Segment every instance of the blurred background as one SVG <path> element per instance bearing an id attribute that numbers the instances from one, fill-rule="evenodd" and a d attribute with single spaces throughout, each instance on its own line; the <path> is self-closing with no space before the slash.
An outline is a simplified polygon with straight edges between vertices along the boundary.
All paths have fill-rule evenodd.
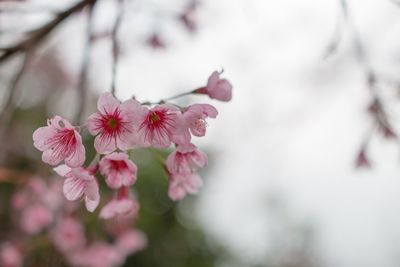
<path id="1" fill-rule="evenodd" d="M 204 85 L 212 71 L 224 69 L 223 76 L 233 84 L 233 100 L 227 104 L 198 96 L 191 96 L 174 102 L 183 105 L 195 102 L 206 102 L 215 105 L 219 112 L 218 119 L 208 121 L 208 135 L 194 142 L 209 155 L 209 166 L 201 172 L 205 184 L 199 193 L 178 203 L 168 201 L 166 176 L 147 150 L 139 151 L 133 156 L 140 169 L 135 192 L 141 204 L 141 211 L 136 226 L 148 236 L 148 247 L 128 258 L 124 266 L 304 267 L 323 266 L 346 267 L 394 267 L 400 265 L 400 144 L 396 134 L 400 129 L 400 3 L 393 0 L 324 0 L 283 0 L 279 1 L 241 0 L 125 0 L 118 35 L 118 69 L 115 81 L 117 98 L 125 100 L 133 96 L 142 101 L 154 101 Z M 0 131 L 0 242 L 9 239 L 13 228 L 14 212 L 10 205 L 11 195 L 34 175 L 49 176 L 52 169 L 40 161 L 40 153 L 33 148 L 31 135 L 35 129 L 45 124 L 47 117 L 59 114 L 72 120 L 85 102 L 82 117 L 95 113 L 97 96 L 111 88 L 113 59 L 112 34 L 115 21 L 122 11 L 117 0 L 98 0 L 91 11 L 87 8 L 76 12 L 55 27 L 33 50 L 15 53 L 0 63 L 0 98 L 2 107 Z M 70 0 L 56 1 L 40 0 L 0 1 L 0 52 L 4 56 L 15 45 L 54 18 L 60 12 L 79 2 Z M 65 262 L 54 265 L 45 251 L 53 251 L 49 244 L 28 254 L 25 266 L 62 266 Z M 93 214 L 87 225 L 96 229 L 100 223 Z M 81 98 L 82 76 L 88 92 Z M 85 142 L 94 142 L 88 134 Z M 169 151 L 159 151 L 164 158 Z"/>

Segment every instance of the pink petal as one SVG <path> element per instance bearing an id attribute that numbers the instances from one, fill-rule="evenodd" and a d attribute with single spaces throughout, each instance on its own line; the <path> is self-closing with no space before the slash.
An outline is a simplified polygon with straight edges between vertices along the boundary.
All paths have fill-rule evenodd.
<path id="1" fill-rule="evenodd" d="M 73 129 L 73 127 L 68 120 L 65 119 L 57 115 L 52 118 L 48 120 L 48 125 L 53 127 L 57 129 L 57 130 L 68 129 Z"/>
<path id="2" fill-rule="evenodd" d="M 116 142 L 114 138 L 110 136 L 104 136 L 106 135 L 102 133 L 96 137 L 94 142 L 94 146 L 97 152 L 101 154 L 107 154 L 114 151 L 116 148 Z"/>
<path id="3" fill-rule="evenodd" d="M 57 132 L 56 129 L 48 126 L 44 126 L 46 127 L 41 127 L 34 131 L 33 136 L 34 145 L 38 150 L 43 151 L 44 151 L 49 148 L 49 146 L 47 140 L 51 139 Z"/>
<path id="4" fill-rule="evenodd" d="M 85 182 L 73 176 L 72 176 L 65 179 L 63 187 L 63 192 L 66 198 L 71 201 L 79 199 L 83 194 L 85 190 Z"/>
<path id="5" fill-rule="evenodd" d="M 73 167 L 77 167 L 82 166 L 85 160 L 85 148 L 82 143 L 82 139 L 79 133 L 77 132 L 75 132 L 75 137 L 77 141 L 77 146 L 75 151 L 65 159 L 65 162 L 68 166 Z"/>
<path id="6" fill-rule="evenodd" d="M 101 116 L 101 114 L 97 112 L 89 116 L 86 122 L 86 126 L 88 130 L 91 135 L 96 135 L 100 133 L 102 129 Z"/>
<path id="7" fill-rule="evenodd" d="M 97 107 L 98 109 L 102 114 L 111 113 L 117 108 L 119 107 L 120 103 L 111 93 L 107 92 L 101 95 L 98 100 Z"/>
<path id="8" fill-rule="evenodd" d="M 93 212 L 97 207 L 99 205 L 100 197 L 98 194 L 95 199 L 91 199 L 87 197 L 85 197 L 85 204 L 86 208 L 89 212 Z"/>
<path id="9" fill-rule="evenodd" d="M 215 71 L 214 71 L 209 78 L 207 84 L 207 89 L 212 88 L 213 88 L 217 85 L 217 81 L 218 82 L 220 78 L 219 79 L 220 75 L 219 72 Z"/>
<path id="10" fill-rule="evenodd" d="M 52 169 L 57 173 L 57 174 L 63 177 L 65 177 L 70 171 L 71 173 L 71 168 L 64 164 L 62 165 L 60 165 Z"/>
<path id="11" fill-rule="evenodd" d="M 60 153 L 56 153 L 56 151 L 51 149 L 47 149 L 49 150 L 45 150 L 42 155 L 42 161 L 46 163 L 55 166 L 53 165 L 57 165 L 63 161 L 63 155 Z"/>

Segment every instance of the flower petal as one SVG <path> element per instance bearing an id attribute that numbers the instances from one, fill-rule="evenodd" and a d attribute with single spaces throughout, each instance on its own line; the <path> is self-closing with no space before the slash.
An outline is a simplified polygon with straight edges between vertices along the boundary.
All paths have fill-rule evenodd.
<path id="1" fill-rule="evenodd" d="M 63 192 L 65 196 L 68 200 L 76 200 L 80 198 L 83 194 L 85 190 L 85 183 L 84 181 L 73 176 L 69 176 L 71 177 L 66 178 L 64 182 L 63 188 Z"/>

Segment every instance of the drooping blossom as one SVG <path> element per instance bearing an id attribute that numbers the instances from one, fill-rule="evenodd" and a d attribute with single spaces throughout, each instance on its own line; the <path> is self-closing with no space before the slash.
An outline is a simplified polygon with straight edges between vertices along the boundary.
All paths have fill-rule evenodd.
<path id="1" fill-rule="evenodd" d="M 123 186 L 130 186 L 134 184 L 136 180 L 137 166 L 131 161 L 126 153 L 122 153 L 114 152 L 114 153 L 104 156 L 99 163 L 99 169 L 100 173 L 104 176 L 107 184 L 110 188 L 117 189 Z"/>
<path id="2" fill-rule="evenodd" d="M 53 220 L 53 215 L 48 208 L 41 204 L 35 203 L 36 204 L 29 205 L 24 208 L 21 215 L 20 226 L 26 233 L 31 234 L 36 234 L 40 232 L 46 228 Z"/>
<path id="3" fill-rule="evenodd" d="M 160 105 L 150 109 L 143 107 L 138 117 L 138 123 L 137 121 L 140 145 L 144 147 L 153 146 L 159 148 L 166 148 L 170 146 L 172 141 L 173 135 L 177 128 L 177 116 L 178 110 L 174 107 L 167 105 Z"/>
<path id="4" fill-rule="evenodd" d="M 163 40 L 160 36 L 160 35 L 156 33 L 152 33 L 154 34 L 150 35 L 146 41 L 146 44 L 152 48 L 155 49 L 162 49 L 166 48 L 166 45 Z"/>
<path id="5" fill-rule="evenodd" d="M 168 156 L 166 160 L 166 167 L 170 173 L 182 173 L 195 172 L 198 168 L 202 168 L 207 165 L 208 161 L 207 155 L 203 152 L 197 149 L 197 147 L 191 143 L 183 145 L 178 145 L 175 151 Z"/>
<path id="6" fill-rule="evenodd" d="M 115 244 L 115 246 L 120 253 L 127 256 L 131 254 L 144 249 L 147 245 L 147 240 L 146 236 L 142 231 L 136 230 L 126 230 L 119 235 Z"/>
<path id="7" fill-rule="evenodd" d="M 93 212 L 99 204 L 100 197 L 99 192 L 99 187 L 96 178 L 89 172 L 83 168 L 72 168 L 72 169 L 65 165 L 61 165 L 53 169 L 59 174 L 59 175 L 66 178 L 63 185 L 63 192 L 65 197 L 69 200 L 73 201 L 84 197 L 86 207 L 88 211 Z"/>
<path id="8" fill-rule="evenodd" d="M 200 176 L 196 173 L 186 172 L 188 173 L 171 173 L 170 176 L 168 194 L 171 199 L 175 201 L 183 199 L 187 194 L 195 194 L 199 191 L 198 190 L 202 185 L 202 180 Z"/>
<path id="9" fill-rule="evenodd" d="M 191 138 L 191 134 L 200 137 L 204 136 L 206 133 L 206 128 L 207 124 L 206 119 L 209 118 L 214 118 L 218 115 L 218 111 L 212 105 L 206 104 L 195 104 L 186 108 L 183 113 L 179 117 L 177 130 L 173 137 L 173 142 L 180 144 L 186 144 L 190 142 Z"/>
<path id="10" fill-rule="evenodd" d="M 59 116 L 55 116 L 47 122 L 48 126 L 38 128 L 33 134 L 34 145 L 38 150 L 43 151 L 42 158 L 43 161 L 51 165 L 57 165 L 64 160 L 67 165 L 71 167 L 77 167 L 82 165 L 85 160 L 85 148 L 82 143 L 82 139 L 75 127 L 71 125 L 69 121 Z"/>
<path id="11" fill-rule="evenodd" d="M 100 212 L 100 218 L 105 219 L 110 219 L 116 217 L 136 217 L 139 209 L 139 203 L 133 197 L 129 192 L 129 188 L 125 187 L 121 187 L 118 191 L 117 196 L 105 205 Z"/>
<path id="12" fill-rule="evenodd" d="M 107 154 L 114 151 L 117 148 L 124 150 L 132 148 L 135 144 L 135 140 L 136 130 L 134 122 L 134 115 L 140 107 L 140 103 L 135 100 L 131 99 L 121 103 L 110 93 L 103 93 L 99 99 L 97 105 L 99 111 L 88 117 L 86 125 L 88 130 L 92 135 L 96 136 L 94 146 L 97 152 L 101 154 Z"/>
<path id="13" fill-rule="evenodd" d="M 5 242 L 1 244 L 0 245 L 0 266 L 5 267 L 21 267 L 23 264 L 23 256 L 20 250 L 15 245 L 10 242 Z"/>
<path id="14" fill-rule="evenodd" d="M 230 101 L 232 98 L 232 86 L 230 82 L 228 80 L 220 78 L 220 73 L 216 71 L 214 71 L 209 78 L 206 87 L 199 88 L 194 92 L 202 94 L 207 94 L 210 98 L 226 102 Z"/>
<path id="15" fill-rule="evenodd" d="M 84 231 L 83 227 L 81 223 L 75 219 L 71 217 L 66 217 L 60 219 L 57 223 L 51 234 L 52 240 L 56 248 L 62 252 L 67 253 L 72 251 L 81 249 L 85 244 L 85 238 Z"/>

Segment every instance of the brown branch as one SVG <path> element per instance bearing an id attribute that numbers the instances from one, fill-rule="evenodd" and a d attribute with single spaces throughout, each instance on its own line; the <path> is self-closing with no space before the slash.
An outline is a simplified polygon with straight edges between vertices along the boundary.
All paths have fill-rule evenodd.
<path id="1" fill-rule="evenodd" d="M 93 5 L 97 0 L 83 0 L 64 11 L 58 14 L 55 18 L 36 30 L 30 32 L 28 37 L 20 42 L 12 46 L 6 48 L 0 49 L 0 50 L 5 51 L 0 56 L 0 64 L 1 64 L 11 57 L 20 53 L 25 52 L 31 48 L 38 45 L 42 41 L 63 21 L 76 12 L 89 5 Z"/>
<path id="2" fill-rule="evenodd" d="M 32 50 L 28 50 L 24 56 L 24 59 L 20 68 L 10 83 L 8 90 L 7 89 L 8 96 L 6 96 L 6 101 L 4 104 L 3 110 L 0 114 L 0 126 L 1 124 L 0 133 L 0 140 L 3 140 L 4 132 L 5 134 L 5 129 L 8 127 L 9 121 L 11 118 L 12 113 L 15 100 L 17 94 L 17 90 L 22 77 L 28 66 L 30 62 L 32 55 L 34 51 Z"/>
<path id="3" fill-rule="evenodd" d="M 112 32 L 111 36 L 112 40 L 112 52 L 113 56 L 112 73 L 111 88 L 111 92 L 114 96 L 115 95 L 116 87 L 116 80 L 118 60 L 119 60 L 120 49 L 118 41 L 118 32 L 123 16 L 124 11 L 123 4 L 123 0 L 118 0 L 118 12 Z"/>
<path id="4" fill-rule="evenodd" d="M 88 82 L 87 75 L 88 77 L 88 72 L 90 61 L 90 53 L 93 42 L 92 34 L 93 28 L 93 10 L 95 3 L 89 7 L 88 14 L 88 18 L 86 32 L 86 40 L 83 55 L 81 70 L 79 79 L 78 92 L 78 110 L 76 114 L 75 121 L 76 124 L 80 124 L 85 110 L 85 105 L 87 97 Z"/>

